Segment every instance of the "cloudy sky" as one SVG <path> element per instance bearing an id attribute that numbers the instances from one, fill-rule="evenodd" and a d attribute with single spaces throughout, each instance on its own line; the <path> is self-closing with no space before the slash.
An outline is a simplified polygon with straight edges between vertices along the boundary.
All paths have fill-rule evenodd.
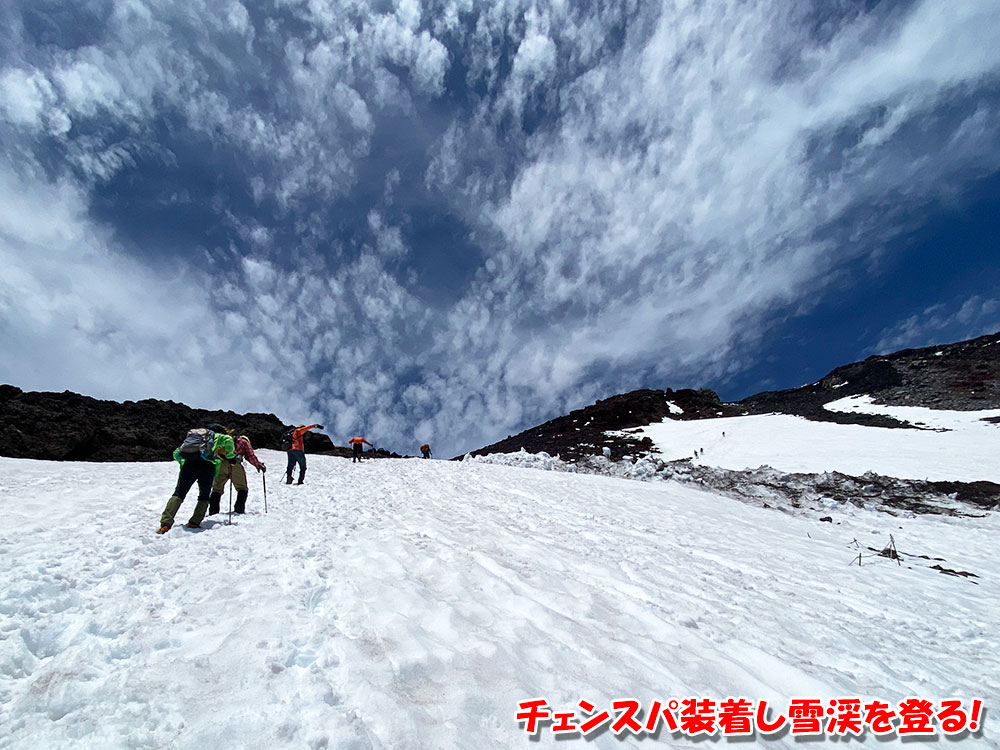
<path id="1" fill-rule="evenodd" d="M 503 0 L 6 0 L 0 13 L 0 378 L 27 390 L 72 390 L 108 399 L 170 398 L 195 406 L 275 413 L 286 422 L 321 421 L 337 443 L 358 432 L 388 448 L 410 453 L 427 440 L 441 457 L 472 449 L 604 396 L 639 387 L 712 387 L 731 400 L 765 388 L 796 386 L 869 353 L 959 339 L 1000 329 L 1000 8 L 994 0 L 873 1 Z"/>

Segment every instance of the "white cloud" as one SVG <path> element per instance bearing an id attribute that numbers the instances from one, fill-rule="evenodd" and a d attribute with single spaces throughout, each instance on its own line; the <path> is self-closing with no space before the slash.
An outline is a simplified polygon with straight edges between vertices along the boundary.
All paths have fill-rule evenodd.
<path id="1" fill-rule="evenodd" d="M 350 3 L 292 0 L 271 7 L 201 1 L 193 4 L 118 2 L 94 44 L 58 49 L 25 39 L 0 62 L 0 135 L 6 143 L 2 190 L 11 207 L 3 215 L 0 325 L 14 343 L 2 377 L 29 387 L 73 388 L 112 398 L 157 396 L 278 413 L 291 421 L 324 420 L 343 438 L 360 431 L 398 448 L 433 438 L 439 455 L 477 447 L 553 413 L 654 375 L 673 385 L 733 372 L 775 309 L 812 299 L 845 260 L 872 256 L 899 227 L 899 216 L 1000 167 L 997 100 L 984 94 L 998 78 L 1000 15 L 992 4 L 922 2 L 890 12 L 844 16 L 815 39 L 802 4 L 741 2 L 578 5 L 530 0 Z M 226 240 L 175 249 L 174 263 L 129 256 L 127 245 L 89 213 L 97 189 L 123 174 L 142 180 L 141 163 L 177 164 L 155 134 L 166 126 L 232 164 L 233 175 L 207 165 L 215 185 L 210 207 Z M 460 216 L 481 254 L 450 299 L 427 302 L 412 263 L 420 250 L 406 233 L 423 211 Z M 407 193 L 422 156 L 407 150 L 381 174 L 365 173 L 391 156 L 372 150 L 389 118 L 406 121 L 413 144 L 432 137 L 424 183 L 436 206 Z M 931 311 L 884 332 L 883 341 L 915 339 L 929 331 L 985 325 L 995 312 L 984 299 L 971 313 Z M 467 90 L 445 91 L 453 72 L 464 72 Z M 19 300 L 32 300 L 23 322 L 15 323 Z M 191 331 L 210 331 L 200 344 Z"/>
<path id="2" fill-rule="evenodd" d="M 30 71 L 14 68 L 3 71 L 0 75 L 0 105 L 5 119 L 19 126 L 34 128 L 42 128 L 45 120 L 44 116 L 56 100 L 54 89 L 46 76 L 38 71 Z"/>
<path id="3" fill-rule="evenodd" d="M 556 54 L 556 46 L 549 37 L 540 33 L 535 33 L 522 40 L 514 59 L 513 72 L 514 76 L 531 77 L 540 77 L 551 73 L 555 66 Z"/>
<path id="4" fill-rule="evenodd" d="M 1000 331 L 1000 288 L 993 297 L 974 296 L 948 304 L 936 303 L 882 331 L 878 342 L 870 351 L 875 354 L 884 354 L 906 348 L 920 348 L 935 344 L 968 339 Z"/>
<path id="5" fill-rule="evenodd" d="M 254 37 L 254 32 L 249 14 L 244 6 L 236 0 L 232 0 L 227 4 L 226 19 L 230 27 L 235 30 L 242 36 L 251 39 Z"/>
<path id="6" fill-rule="evenodd" d="M 128 98 L 122 87 L 120 80 L 113 74 L 108 60 L 103 60 L 98 53 L 94 59 L 74 59 L 66 67 L 56 70 L 54 75 L 66 105 L 69 110 L 82 117 L 93 117 L 100 108 L 117 109 L 126 104 Z"/>
<path id="7" fill-rule="evenodd" d="M 369 227 L 376 239 L 376 249 L 381 256 L 388 258 L 397 258 L 406 254 L 407 250 L 402 238 L 402 234 L 399 228 L 386 225 L 384 218 L 378 211 L 371 211 L 368 215 L 368 221 Z"/>
<path id="8" fill-rule="evenodd" d="M 413 31 L 417 30 L 420 23 L 422 11 L 419 0 L 398 0 L 396 3 L 396 17 L 400 25 L 404 28 Z"/>
<path id="9" fill-rule="evenodd" d="M 772 74 L 781 62 L 773 56 L 768 39 L 795 30 L 774 28 L 788 21 L 776 4 L 715 4 L 662 13 L 650 36 L 631 36 L 619 58 L 605 60 L 561 91 L 562 109 L 558 128 L 524 139 L 531 157 L 520 165 L 512 182 L 470 182 L 458 166 L 502 114 L 487 100 L 466 127 L 450 129 L 430 178 L 467 193 L 470 205 L 480 204 L 496 193 L 490 218 L 505 239 L 494 258 L 496 269 L 470 293 L 470 299 L 484 299 L 487 287 L 506 302 L 488 305 L 493 316 L 519 320 L 538 315 L 552 322 L 550 329 L 537 329 L 507 354 L 526 375 L 513 382 L 555 399 L 599 363 L 653 368 L 676 377 L 690 361 L 701 373 L 725 371 L 730 346 L 760 325 L 770 309 L 814 292 L 837 264 L 873 249 L 862 241 L 849 247 L 815 239 L 815 232 L 855 209 L 899 190 L 925 201 L 962 170 L 985 158 L 984 172 L 998 168 L 998 153 L 954 132 L 951 139 L 920 148 L 925 159 L 915 160 L 903 128 L 949 100 L 954 84 L 973 86 L 995 75 L 999 57 L 979 43 L 984 34 L 1000 31 L 1000 15 L 978 3 L 938 13 L 939 4 L 923 3 L 905 18 L 900 30 L 864 47 L 862 29 L 848 27 L 826 46 L 813 47 L 800 31 L 795 39 L 812 62 L 804 76 L 779 80 Z M 889 115 L 860 130 L 840 167 L 823 168 L 808 153 L 809 142 L 829 138 L 841 127 L 856 128 L 874 106 L 888 106 Z M 528 285 L 515 281 L 525 268 L 533 269 Z M 946 60 L 944 44 L 963 51 Z"/>
<path id="10" fill-rule="evenodd" d="M 219 376 L 230 371 L 230 366 L 212 367 L 215 354 L 234 362 L 234 346 L 212 341 L 204 334 L 212 329 L 214 319 L 205 285 L 210 280 L 182 271 L 172 276 L 160 274 L 116 251 L 109 233 L 86 218 L 86 196 L 66 182 L 49 185 L 27 181 L 6 170 L 0 172 L 0 195 L 6 208 L 0 219 L 0 324 L 5 344 L 0 376 L 5 382 L 30 383 L 37 389 L 74 389 L 102 397 L 129 398 L 195 396 L 199 402 L 238 403 Z"/>

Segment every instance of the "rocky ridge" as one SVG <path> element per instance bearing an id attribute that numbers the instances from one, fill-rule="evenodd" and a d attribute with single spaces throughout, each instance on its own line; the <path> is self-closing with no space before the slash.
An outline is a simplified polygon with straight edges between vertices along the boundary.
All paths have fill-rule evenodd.
<path id="1" fill-rule="evenodd" d="M 917 428 L 883 415 L 831 412 L 822 405 L 845 396 L 867 394 L 882 404 L 927 406 L 932 408 L 970 410 L 1000 407 L 1000 332 L 967 341 L 875 356 L 837 368 L 817 382 L 799 388 L 759 393 L 737 402 L 723 402 L 709 389 L 644 389 L 613 396 L 471 452 L 476 455 L 525 451 L 555 453 L 571 463 L 609 451 L 612 459 L 649 454 L 652 442 L 621 434 L 623 430 L 643 426 L 666 418 L 684 420 L 766 413 L 786 413 L 814 420 L 898 428 Z M 57 460 L 122 461 L 157 461 L 169 456 L 190 426 L 216 421 L 247 435 L 256 447 L 278 449 L 280 436 L 287 426 L 273 414 L 201 410 L 171 401 L 151 399 L 118 403 L 72 393 L 26 392 L 12 385 L 0 385 L 0 456 Z M 335 445 L 326 434 L 308 433 L 305 440 L 306 452 L 350 456 L 349 448 Z M 365 453 L 377 457 L 400 457 L 394 453 L 378 450 Z"/>
<path id="2" fill-rule="evenodd" d="M 901 479 L 869 473 L 859 478 L 835 472 L 816 474 L 784 473 L 767 466 L 737 471 L 693 464 L 690 460 L 662 461 L 649 438 L 632 437 L 629 430 L 666 419 L 685 420 L 777 413 L 800 416 L 810 420 L 901 429 L 923 429 L 884 415 L 829 411 L 823 405 L 849 396 L 867 395 L 882 405 L 916 406 L 963 411 L 1000 408 L 1000 333 L 947 345 L 905 350 L 838 367 L 816 382 L 794 389 L 759 393 L 735 403 L 722 402 L 712 390 L 639 390 L 605 399 L 473 452 L 470 457 L 517 466 L 584 472 L 644 480 L 670 480 L 699 486 L 749 503 L 791 511 L 816 511 L 849 505 L 872 506 L 893 513 L 921 513 L 971 515 L 1000 508 L 1000 485 L 992 482 L 935 482 Z"/>
<path id="3" fill-rule="evenodd" d="M 737 402 L 722 402 L 714 391 L 708 389 L 656 390 L 645 389 L 610 397 L 474 451 L 470 455 L 517 452 L 523 448 L 530 453 L 546 452 L 571 462 L 602 454 L 607 447 L 613 459 L 644 455 L 652 449 L 651 441 L 607 433 L 643 426 L 666 419 L 686 420 L 773 413 L 784 413 L 818 421 L 892 428 L 919 428 L 884 415 L 829 411 L 823 405 L 851 395 L 869 395 L 880 404 L 959 410 L 1000 409 L 1000 332 L 966 341 L 869 357 L 862 361 L 838 367 L 817 382 L 797 388 L 759 393 Z"/>
<path id="4" fill-rule="evenodd" d="M 0 455 L 18 458 L 78 461 L 168 461 L 190 427 L 214 422 L 227 426 L 248 437 L 255 448 L 280 449 L 280 435 L 289 427 L 272 414 L 255 413 L 243 414 L 227 411 L 194 409 L 176 402 L 151 399 L 121 403 L 96 399 L 70 392 L 25 392 L 11 385 L 0 385 Z M 350 448 L 335 445 L 327 435 L 313 431 L 305 434 L 304 447 L 307 453 L 350 457 Z M 387 451 L 366 451 L 366 457 L 400 457 Z"/>
<path id="5" fill-rule="evenodd" d="M 1000 407 L 1000 332 L 952 344 L 905 350 L 890 354 L 873 356 L 861 361 L 836 368 L 816 383 L 794 389 L 756 394 L 739 402 L 750 414 L 782 412 L 820 421 L 870 424 L 874 426 L 913 426 L 896 423 L 891 418 L 868 415 L 876 418 L 876 422 L 862 422 L 855 418 L 862 416 L 831 412 L 823 408 L 823 404 L 851 395 L 870 395 L 878 404 L 964 411 L 982 410 Z"/>

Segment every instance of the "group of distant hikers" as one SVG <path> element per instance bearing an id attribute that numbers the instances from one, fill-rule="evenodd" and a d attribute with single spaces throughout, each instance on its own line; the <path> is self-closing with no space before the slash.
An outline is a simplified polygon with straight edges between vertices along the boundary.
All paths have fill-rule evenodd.
<path id="1" fill-rule="evenodd" d="M 233 437 L 235 431 L 213 422 L 201 428 L 191 429 L 172 456 L 180 465 L 179 475 L 174 491 L 161 515 L 158 533 L 163 535 L 174 525 L 175 517 L 189 490 L 197 482 L 199 489 L 198 499 L 193 514 L 185 526 L 192 529 L 200 528 L 205 516 L 219 513 L 223 491 L 228 481 L 237 494 L 231 512 L 244 515 L 249 491 L 246 474 L 243 464 L 244 459 L 262 473 L 266 473 L 266 466 L 256 457 L 249 438 L 244 435 Z M 295 465 L 299 467 L 297 484 L 303 484 L 306 471 L 304 435 L 312 429 L 325 429 L 321 423 L 290 428 L 281 435 L 280 448 L 286 451 L 288 459 L 285 478 L 285 484 L 292 484 Z M 353 451 L 352 463 L 362 461 L 365 444 L 373 448 L 373 444 L 359 435 L 349 441 Z M 426 443 L 420 446 L 422 457 L 427 460 L 431 455 L 430 446 Z"/>

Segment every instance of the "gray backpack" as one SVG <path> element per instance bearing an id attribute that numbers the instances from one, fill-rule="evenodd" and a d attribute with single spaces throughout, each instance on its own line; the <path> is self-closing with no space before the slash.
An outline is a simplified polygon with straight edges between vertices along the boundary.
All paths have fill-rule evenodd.
<path id="1" fill-rule="evenodd" d="M 179 449 L 180 453 L 185 454 L 198 453 L 207 460 L 212 456 L 212 449 L 214 441 L 214 432 L 206 428 L 196 428 L 188 431 Z"/>

